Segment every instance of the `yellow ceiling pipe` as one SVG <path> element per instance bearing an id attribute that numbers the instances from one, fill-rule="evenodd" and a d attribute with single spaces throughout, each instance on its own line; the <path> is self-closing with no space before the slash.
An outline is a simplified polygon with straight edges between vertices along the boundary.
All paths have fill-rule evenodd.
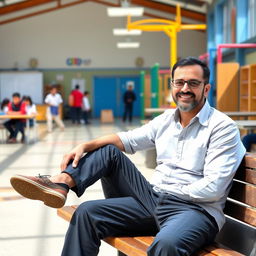
<path id="1" fill-rule="evenodd" d="M 176 63 L 177 59 L 177 32 L 179 32 L 182 30 L 197 30 L 195 29 L 205 30 L 207 26 L 205 25 L 207 24 L 186 24 L 186 25 L 181 23 L 181 12 L 180 7 L 178 4 L 176 7 L 176 16 L 175 21 L 168 20 L 162 19 L 150 19 L 140 20 L 132 22 L 131 20 L 131 16 L 127 16 L 127 29 L 130 30 L 136 29 L 138 30 L 154 32 L 157 31 L 162 31 L 166 33 L 170 38 L 170 63 L 171 67 Z"/>

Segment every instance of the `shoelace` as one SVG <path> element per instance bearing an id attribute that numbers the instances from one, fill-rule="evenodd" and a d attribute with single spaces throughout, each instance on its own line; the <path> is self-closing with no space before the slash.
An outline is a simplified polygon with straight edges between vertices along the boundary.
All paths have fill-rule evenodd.
<path id="1" fill-rule="evenodd" d="M 50 178 L 52 176 L 50 175 L 41 175 L 39 172 L 38 176 L 35 177 L 40 178 Z"/>

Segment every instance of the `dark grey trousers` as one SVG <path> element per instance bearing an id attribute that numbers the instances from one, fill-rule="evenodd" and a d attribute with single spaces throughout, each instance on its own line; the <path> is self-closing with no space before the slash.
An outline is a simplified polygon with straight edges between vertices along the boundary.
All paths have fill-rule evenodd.
<path id="1" fill-rule="evenodd" d="M 214 219 L 201 207 L 168 194 L 160 193 L 155 192 L 152 187 L 127 157 L 113 145 L 108 145 L 87 154 L 81 159 L 77 168 L 73 169 L 71 165 L 64 171 L 71 175 L 77 184 L 73 189 L 79 197 L 82 195 L 88 187 L 101 178 L 105 195 L 108 199 L 97 200 L 85 202 L 80 205 L 73 216 L 67 232 L 63 249 L 62 256 L 97 256 L 101 240 L 109 236 L 141 236 L 150 235 L 156 236 L 153 244 L 148 248 L 148 256 L 188 256 L 203 246 L 213 241 L 218 231 L 217 225 Z"/>

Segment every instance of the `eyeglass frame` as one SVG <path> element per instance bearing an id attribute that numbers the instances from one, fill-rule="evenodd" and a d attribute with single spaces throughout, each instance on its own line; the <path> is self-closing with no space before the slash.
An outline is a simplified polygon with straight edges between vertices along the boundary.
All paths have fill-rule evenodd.
<path id="1" fill-rule="evenodd" d="M 208 83 L 204 81 L 200 81 L 195 79 L 186 80 L 180 79 L 176 79 L 176 80 L 180 80 L 180 83 L 182 80 L 183 84 L 182 86 L 175 86 L 174 83 L 175 80 L 173 79 L 171 81 L 171 85 L 176 88 L 183 88 L 186 83 L 187 83 L 187 85 L 191 88 L 195 89 L 199 87 L 202 83 L 205 85 Z M 191 81 L 195 81 L 200 82 L 197 86 L 193 86 L 189 83 L 191 83 Z"/>

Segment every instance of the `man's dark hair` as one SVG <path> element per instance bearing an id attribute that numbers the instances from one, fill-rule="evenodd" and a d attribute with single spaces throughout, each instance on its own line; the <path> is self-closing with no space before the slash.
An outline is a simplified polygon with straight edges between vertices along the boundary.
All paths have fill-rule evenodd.
<path id="1" fill-rule="evenodd" d="M 21 98 L 20 93 L 16 92 L 12 94 L 12 97 L 19 97 L 20 99 L 20 96 Z"/>
<path id="2" fill-rule="evenodd" d="M 81 87 L 79 85 L 75 85 L 75 89 L 79 89 Z"/>
<path id="3" fill-rule="evenodd" d="M 179 67 L 182 67 L 192 65 L 198 65 L 202 67 L 203 71 L 203 76 L 205 84 L 207 84 L 209 83 L 210 71 L 208 67 L 205 63 L 198 59 L 194 57 L 189 57 L 182 59 L 176 62 L 173 67 L 171 73 L 172 79 L 174 78 L 174 74 L 175 70 Z"/>

